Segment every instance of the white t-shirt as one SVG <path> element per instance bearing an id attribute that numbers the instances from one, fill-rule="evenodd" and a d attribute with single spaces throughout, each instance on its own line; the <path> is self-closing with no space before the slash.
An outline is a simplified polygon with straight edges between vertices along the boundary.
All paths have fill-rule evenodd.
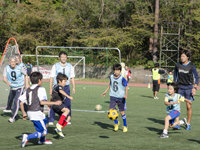
<path id="1" fill-rule="evenodd" d="M 45 119 L 45 114 L 43 112 L 39 111 L 27 111 L 28 116 L 30 120 L 41 120 Z M 44 87 L 39 87 L 38 92 L 38 96 L 40 101 L 47 101 L 47 96 L 46 91 Z M 24 103 L 28 102 L 27 101 L 26 96 L 26 91 L 24 94 L 19 97 L 19 100 L 23 102 Z M 37 87 L 39 85 L 35 84 L 34 84 L 29 88 L 33 89 Z"/>
<path id="2" fill-rule="evenodd" d="M 51 77 L 53 77 L 53 79 L 56 75 L 56 69 L 55 64 L 54 64 L 51 71 L 50 76 Z M 74 78 L 75 77 L 74 68 L 75 67 L 71 67 L 71 69 L 69 79 Z"/>

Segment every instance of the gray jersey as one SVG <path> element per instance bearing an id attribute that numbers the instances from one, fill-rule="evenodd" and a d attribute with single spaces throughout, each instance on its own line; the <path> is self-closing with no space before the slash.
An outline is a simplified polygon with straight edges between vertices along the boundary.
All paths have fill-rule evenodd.
<path id="1" fill-rule="evenodd" d="M 28 107 L 28 111 L 42 111 L 43 113 L 44 107 L 43 109 L 44 105 L 40 105 L 40 100 L 38 96 L 38 90 L 40 86 L 35 87 L 37 88 L 32 89 L 28 88 L 26 92 L 27 103 Z"/>

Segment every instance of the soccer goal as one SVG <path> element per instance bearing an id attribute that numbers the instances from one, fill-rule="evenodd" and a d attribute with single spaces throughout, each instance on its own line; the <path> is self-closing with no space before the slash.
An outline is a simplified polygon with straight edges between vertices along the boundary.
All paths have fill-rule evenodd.
<path id="1" fill-rule="evenodd" d="M 66 51 L 68 55 L 68 59 L 67 62 L 71 63 L 75 68 L 75 76 L 76 91 L 74 95 L 72 95 L 74 99 L 72 102 L 72 110 L 77 111 L 85 111 L 96 112 L 94 107 L 98 104 L 102 105 L 102 110 L 97 112 L 104 112 L 109 110 L 109 91 L 104 98 L 100 96 L 106 89 L 109 83 L 109 76 L 113 73 L 112 68 L 113 64 L 117 63 L 121 63 L 121 53 L 118 48 L 98 47 L 68 47 L 46 46 L 38 46 L 36 49 L 36 62 L 37 66 L 45 66 L 51 68 L 53 64 L 54 64 L 60 61 L 52 57 L 57 56 L 62 51 Z M 40 55 L 44 55 L 53 56 L 41 59 Z M 72 85 L 70 85 L 71 91 L 72 94 Z M 79 59 L 75 58 L 79 56 Z"/>

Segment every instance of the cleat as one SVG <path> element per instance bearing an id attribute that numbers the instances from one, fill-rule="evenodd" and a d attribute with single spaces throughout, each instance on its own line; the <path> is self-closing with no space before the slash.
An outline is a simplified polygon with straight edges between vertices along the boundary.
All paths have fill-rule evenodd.
<path id="1" fill-rule="evenodd" d="M 123 132 L 127 132 L 128 131 L 128 127 L 126 126 L 123 127 Z"/>
<path id="2" fill-rule="evenodd" d="M 28 135 L 27 134 L 23 134 L 22 136 L 22 140 L 21 145 L 22 148 L 25 147 L 25 146 L 28 141 L 27 139 Z"/>
<path id="3" fill-rule="evenodd" d="M 49 122 L 49 125 L 54 125 L 54 123 L 53 122 Z"/>
<path id="4" fill-rule="evenodd" d="M 191 130 L 191 125 L 189 124 L 187 124 L 186 130 Z"/>
<path id="5" fill-rule="evenodd" d="M 8 121 L 8 122 L 13 123 L 15 122 L 15 119 L 10 118 Z"/>
<path id="6" fill-rule="evenodd" d="M 166 134 L 162 133 L 159 137 L 160 138 L 169 138 L 168 134 Z"/>
<path id="7" fill-rule="evenodd" d="M 39 145 L 44 144 L 54 144 L 50 141 L 52 140 L 47 140 L 47 138 L 44 142 L 38 141 L 38 144 L 41 144 Z"/>
<path id="8" fill-rule="evenodd" d="M 173 130 L 180 130 L 181 129 L 180 125 L 177 125 L 173 127 Z"/>
<path id="9" fill-rule="evenodd" d="M 120 123 L 118 120 L 118 124 L 115 124 L 114 127 L 114 131 L 117 131 L 119 127 Z"/>
<path id="10" fill-rule="evenodd" d="M 187 119 L 185 118 L 181 120 L 185 123 L 184 124 L 186 127 L 187 129 Z"/>
<path id="11" fill-rule="evenodd" d="M 68 122 L 67 125 L 71 125 L 71 122 Z"/>
<path id="12" fill-rule="evenodd" d="M 13 112 L 10 110 L 5 109 L 5 110 L 2 111 L 4 112 Z"/>
<path id="13" fill-rule="evenodd" d="M 158 97 L 154 97 L 154 99 L 160 99 Z"/>
<path id="14" fill-rule="evenodd" d="M 62 132 L 62 126 L 61 125 L 57 123 L 56 126 L 57 130 L 60 132 Z"/>
<path id="15" fill-rule="evenodd" d="M 64 138 L 65 137 L 62 132 L 58 131 L 57 127 L 55 130 L 55 131 L 60 137 Z"/>

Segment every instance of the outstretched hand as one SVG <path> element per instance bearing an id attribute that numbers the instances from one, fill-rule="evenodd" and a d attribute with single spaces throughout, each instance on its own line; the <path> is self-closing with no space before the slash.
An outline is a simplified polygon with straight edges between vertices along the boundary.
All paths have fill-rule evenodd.
<path id="1" fill-rule="evenodd" d="M 104 92 L 100 95 L 103 96 L 107 95 L 106 94 L 106 92 Z"/>
<path id="2" fill-rule="evenodd" d="M 27 114 L 23 114 L 23 120 L 26 120 L 27 118 Z"/>

